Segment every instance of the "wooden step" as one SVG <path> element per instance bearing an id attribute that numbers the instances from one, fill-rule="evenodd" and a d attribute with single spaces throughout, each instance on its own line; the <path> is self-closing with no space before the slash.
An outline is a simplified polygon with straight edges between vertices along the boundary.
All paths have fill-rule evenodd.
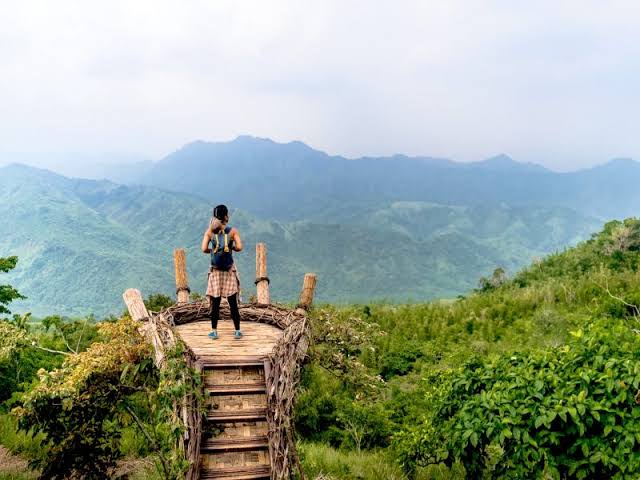
<path id="1" fill-rule="evenodd" d="M 217 395 L 245 394 L 262 393 L 266 393 L 266 384 L 257 382 L 255 383 L 235 384 L 213 385 L 205 385 L 205 389 L 208 395 L 212 396 Z"/>
<path id="2" fill-rule="evenodd" d="M 212 480 L 216 479 L 225 480 L 247 480 L 270 479 L 270 466 L 258 465 L 255 466 L 231 467 L 220 468 L 213 470 L 201 470 L 200 475 L 200 480 Z"/>
<path id="3" fill-rule="evenodd" d="M 243 467 L 247 468 L 254 467 L 269 467 L 270 461 L 268 448 L 259 448 L 259 449 L 236 451 L 201 451 L 201 471 L 212 471 Z"/>
<path id="4" fill-rule="evenodd" d="M 253 421 L 266 419 L 266 414 L 267 410 L 265 406 L 264 408 L 260 408 L 241 410 L 234 411 L 216 410 L 210 410 L 207 414 L 207 421 L 212 422 L 221 422 L 244 421 Z"/>
<path id="5" fill-rule="evenodd" d="M 200 357 L 202 367 L 206 369 L 209 368 L 223 368 L 243 366 L 263 367 L 265 358 L 261 357 L 222 357 L 218 356 L 206 357 Z"/>
<path id="6" fill-rule="evenodd" d="M 268 440 L 266 435 L 262 436 L 241 437 L 225 438 L 221 438 L 219 437 L 207 440 L 202 444 L 201 449 L 202 452 L 221 452 L 242 451 L 253 450 L 268 449 Z"/>
<path id="7" fill-rule="evenodd" d="M 226 439 L 242 437 L 265 437 L 268 433 L 268 426 L 266 421 L 262 420 L 258 420 L 256 421 L 242 421 L 236 422 L 232 421 L 226 422 L 215 422 L 215 429 L 221 431 L 211 438 L 217 439 Z M 203 432 L 203 440 L 207 439 L 207 432 Z"/>
<path id="8" fill-rule="evenodd" d="M 205 386 L 214 386 L 239 385 L 265 383 L 265 374 L 263 365 L 247 364 L 237 365 L 225 365 L 218 368 L 207 368 L 203 370 L 202 378 Z"/>

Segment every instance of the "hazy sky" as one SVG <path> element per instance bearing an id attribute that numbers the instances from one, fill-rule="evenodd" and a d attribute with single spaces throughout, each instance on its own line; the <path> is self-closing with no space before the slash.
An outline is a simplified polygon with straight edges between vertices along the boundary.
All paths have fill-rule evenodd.
<path id="1" fill-rule="evenodd" d="M 640 111 L 640 2 L 634 1 L 348 1 L 220 1 L 135 1 L 0 0 L 0 161 L 21 157 L 53 158 L 90 153 L 93 158 L 126 158 L 131 154 L 156 159 L 195 139 L 228 140 L 241 133 L 267 137 L 280 141 L 300 140 L 330 153 L 351 156 L 402 153 L 474 160 L 504 152 L 521 161 L 532 161 L 563 170 L 600 163 L 618 155 L 640 159 L 640 133 L 636 120 Z"/>

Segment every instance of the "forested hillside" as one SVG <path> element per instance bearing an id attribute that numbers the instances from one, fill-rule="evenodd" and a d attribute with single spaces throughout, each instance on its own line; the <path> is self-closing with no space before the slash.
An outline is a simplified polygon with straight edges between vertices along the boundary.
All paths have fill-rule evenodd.
<path id="1" fill-rule="evenodd" d="M 412 306 L 363 305 L 345 309 L 326 308 L 317 312 L 316 334 L 320 340 L 314 350 L 314 360 L 305 373 L 305 389 L 298 406 L 297 428 L 311 443 L 304 448 L 309 472 L 329 472 L 337 478 L 375 478 L 375 471 L 385 471 L 389 479 L 403 477 L 393 465 L 398 461 L 408 475 L 423 479 L 502 478 L 552 478 L 623 479 L 640 477 L 640 271 L 640 220 L 608 223 L 603 231 L 578 247 L 540 260 L 509 279 L 498 273 L 482 282 L 484 288 L 451 304 L 428 304 Z M 342 344 L 340 338 L 359 339 Z"/>
<path id="2" fill-rule="evenodd" d="M 393 301 L 420 300 L 439 297 L 454 297 L 474 287 L 478 278 L 501 266 L 511 273 L 534 258 L 576 243 L 598 228 L 598 221 L 564 208 L 504 205 L 456 207 L 421 202 L 378 202 L 328 209 L 328 224 L 314 221 L 285 222 L 258 217 L 243 210 L 234 209 L 231 222 L 241 230 L 248 249 L 237 257 L 247 299 L 253 291 L 254 243 L 266 241 L 269 251 L 269 266 L 275 299 L 293 302 L 299 290 L 298 280 L 305 271 L 314 271 L 323 279 L 317 293 L 320 302 L 347 302 L 383 299 Z M 15 306 L 41 316 L 52 313 L 81 315 L 91 313 L 101 316 L 120 311 L 120 294 L 133 284 L 146 292 L 172 293 L 174 288 L 171 257 L 174 247 L 186 247 L 192 290 L 203 293 L 208 259 L 199 252 L 200 239 L 210 217 L 212 204 L 202 198 L 149 187 L 129 187 L 108 182 L 71 179 L 45 171 L 22 166 L 0 168 L 0 253 L 19 256 L 20 262 L 9 278 L 29 299 Z"/>

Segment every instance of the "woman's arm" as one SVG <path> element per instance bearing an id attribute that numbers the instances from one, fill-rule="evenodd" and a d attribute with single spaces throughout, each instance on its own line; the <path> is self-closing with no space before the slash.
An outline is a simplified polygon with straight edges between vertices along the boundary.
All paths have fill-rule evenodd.
<path id="1" fill-rule="evenodd" d="M 211 253 L 211 248 L 210 250 L 209 246 L 211 239 L 211 229 L 207 229 L 204 234 L 201 245 L 201 249 L 203 253 Z"/>
<path id="2" fill-rule="evenodd" d="M 233 249 L 237 252 L 239 252 L 243 250 L 243 246 L 241 238 L 239 233 L 237 229 L 233 228 L 231 232 L 231 236 L 234 242 Z"/>

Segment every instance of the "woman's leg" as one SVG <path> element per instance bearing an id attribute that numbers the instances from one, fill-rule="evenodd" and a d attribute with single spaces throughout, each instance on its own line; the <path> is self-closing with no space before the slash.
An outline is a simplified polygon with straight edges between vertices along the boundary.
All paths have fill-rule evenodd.
<path id="1" fill-rule="evenodd" d="M 221 297 L 211 297 L 212 301 L 210 316 L 212 330 L 217 330 L 217 326 L 219 318 L 220 311 Z"/>
<path id="2" fill-rule="evenodd" d="M 235 330 L 240 330 L 240 317 L 238 305 L 237 300 L 237 294 L 233 294 L 227 298 L 230 308 L 231 313 L 231 317 L 233 321 Z"/>

